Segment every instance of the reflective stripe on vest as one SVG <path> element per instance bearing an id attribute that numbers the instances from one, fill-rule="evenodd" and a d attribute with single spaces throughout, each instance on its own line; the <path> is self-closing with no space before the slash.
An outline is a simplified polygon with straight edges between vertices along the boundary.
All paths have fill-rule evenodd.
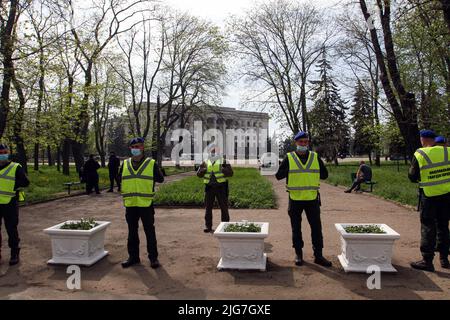
<path id="1" fill-rule="evenodd" d="M 292 152 L 288 154 L 289 167 L 288 178 L 288 183 L 286 187 L 290 197 L 293 200 L 316 200 L 320 183 L 320 170 L 318 156 L 315 152 L 310 152 L 307 163 L 304 167 L 295 152 Z"/>
<path id="2" fill-rule="evenodd" d="M 437 146 L 433 147 L 420 148 L 416 151 L 415 156 L 418 162 L 420 170 L 420 178 L 419 187 L 423 189 L 424 193 L 427 197 L 432 197 L 450 193 L 450 172 L 449 149 L 448 147 Z"/>
<path id="3" fill-rule="evenodd" d="M 222 170 L 222 160 L 220 159 L 216 160 L 213 165 L 209 158 L 207 161 L 207 170 L 204 176 L 204 178 L 203 183 L 208 184 L 213 173 L 216 178 L 217 182 L 220 183 L 226 182 L 226 177 L 225 179 L 224 175 L 221 170 Z"/>
<path id="4" fill-rule="evenodd" d="M 6 167 L 0 171 L 0 204 L 6 204 L 10 203 L 11 199 L 17 195 L 17 191 L 14 190 L 15 183 L 15 179 L 16 171 L 20 164 L 12 162 Z M 20 190 L 18 200 L 23 202 L 25 199 L 23 191 Z"/>
<path id="5" fill-rule="evenodd" d="M 136 172 L 132 166 L 131 159 L 126 160 L 123 167 L 122 178 L 122 186 L 121 190 L 125 207 L 149 207 L 152 203 L 155 192 L 153 191 L 154 185 L 153 173 L 155 161 L 154 159 L 147 158 Z"/>

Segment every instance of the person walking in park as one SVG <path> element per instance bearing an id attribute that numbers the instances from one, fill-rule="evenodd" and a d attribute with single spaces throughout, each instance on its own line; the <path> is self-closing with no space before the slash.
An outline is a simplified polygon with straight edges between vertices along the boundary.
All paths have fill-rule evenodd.
<path id="1" fill-rule="evenodd" d="M 346 190 L 345 189 L 345 193 L 350 193 L 354 190 L 359 192 L 360 188 L 361 183 L 366 182 L 370 182 L 372 178 L 372 170 L 370 166 L 366 164 L 365 163 L 364 161 L 360 161 L 360 165 L 358 170 L 356 174 L 356 178 L 354 180 L 353 184 L 350 189 Z"/>
<path id="2" fill-rule="evenodd" d="M 226 162 L 226 161 L 220 153 L 219 147 L 215 144 L 210 144 L 208 147 L 208 159 L 201 164 L 197 172 L 197 176 L 203 179 L 205 186 L 205 227 L 204 232 L 209 233 L 213 231 L 212 227 L 213 223 L 213 213 L 212 213 L 215 200 L 216 198 L 221 210 L 221 221 L 226 222 L 230 221 L 228 206 L 228 201 L 229 189 L 227 177 L 233 177 L 233 171 L 230 164 Z"/>
<path id="3" fill-rule="evenodd" d="M 412 160 L 408 175 L 411 182 L 418 183 L 423 193 L 420 215 L 421 229 L 421 240 L 420 249 L 423 259 L 419 261 L 411 263 L 411 267 L 419 270 L 434 271 L 433 261 L 436 244 L 440 255 L 440 263 L 443 268 L 450 268 L 450 264 L 448 258 L 450 244 L 449 233 L 450 203 L 450 163 L 449 159 L 450 147 L 435 146 L 435 133 L 430 130 L 422 130 L 420 133 L 420 139 L 423 147 L 416 151 Z"/>
<path id="4" fill-rule="evenodd" d="M 129 146 L 132 157 L 124 161 L 119 171 L 121 178 L 122 193 L 124 204 L 126 211 L 125 215 L 128 226 L 128 238 L 127 245 L 129 258 L 121 264 L 123 268 L 127 268 L 133 265 L 140 263 L 139 246 L 139 237 L 138 233 L 139 221 L 141 219 L 146 236 L 148 256 L 152 268 L 158 268 L 160 265 L 158 259 L 157 243 L 154 222 L 155 211 L 153 204 L 153 200 L 155 192 L 155 182 L 160 183 L 164 182 L 164 177 L 158 165 L 154 159 L 145 157 L 144 152 L 144 139 L 139 137 L 131 139 Z"/>
<path id="5" fill-rule="evenodd" d="M 94 187 L 96 194 L 100 194 L 99 187 L 99 176 L 97 171 L 100 167 L 100 165 L 96 159 L 95 159 L 93 154 L 91 154 L 86 162 L 83 167 L 82 174 L 84 178 L 83 180 L 86 182 L 86 194 L 91 194 Z"/>
<path id="6" fill-rule="evenodd" d="M 114 184 L 114 182 L 116 182 L 118 187 L 118 192 L 122 191 L 121 190 L 120 178 L 119 177 L 120 159 L 116 156 L 115 152 L 111 151 L 108 163 L 108 167 L 110 183 L 110 188 L 107 192 L 113 192 Z"/>
<path id="7" fill-rule="evenodd" d="M 19 216 L 19 210 L 18 201 L 25 201 L 25 193 L 20 189 L 27 187 L 30 183 L 26 175 L 24 170 L 20 164 L 9 161 L 10 151 L 7 145 L 3 144 L 0 144 L 0 227 L 3 219 L 8 237 L 8 242 L 11 252 L 9 265 L 15 265 L 19 263 L 19 259 L 20 249 L 19 245 L 20 241 L 18 230 Z M 0 261 L 1 259 L 1 227 L 0 229 Z"/>
<path id="8" fill-rule="evenodd" d="M 286 186 L 289 193 L 289 203 L 288 212 L 291 222 L 293 247 L 296 253 L 295 264 L 300 267 L 303 263 L 303 248 L 304 244 L 301 230 L 302 212 L 305 211 L 307 219 L 310 225 L 312 238 L 313 249 L 315 258 L 314 262 L 322 266 L 329 267 L 333 264 L 325 258 L 322 253 L 323 247 L 323 239 L 320 215 L 320 200 L 319 189 L 320 179 L 326 179 L 328 176 L 328 172 L 323 162 L 316 152 L 309 151 L 309 134 L 301 131 L 294 136 L 296 147 L 296 151 L 288 153 L 286 158 L 282 162 L 276 174 L 278 180 L 286 179 Z"/>

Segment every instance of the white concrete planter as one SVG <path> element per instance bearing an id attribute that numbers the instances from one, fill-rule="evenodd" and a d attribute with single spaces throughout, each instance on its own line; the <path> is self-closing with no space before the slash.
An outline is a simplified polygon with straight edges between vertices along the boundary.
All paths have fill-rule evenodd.
<path id="1" fill-rule="evenodd" d="M 367 223 L 363 224 L 355 223 L 337 223 L 335 226 L 341 236 L 341 244 L 342 252 L 338 257 L 342 266 L 346 272 L 362 272 L 366 273 L 369 266 L 375 265 L 379 267 L 382 272 L 398 272 L 391 264 L 392 252 L 394 241 L 400 238 L 400 235 L 391 228 L 385 224 Z M 350 226 L 357 226 L 360 225 L 376 225 L 387 233 L 381 234 L 367 234 L 347 233 L 344 228 Z"/>
<path id="2" fill-rule="evenodd" d="M 214 233 L 214 235 L 219 241 L 221 258 L 217 267 L 219 270 L 226 269 L 254 269 L 262 271 L 266 271 L 266 266 L 267 256 L 264 252 L 264 239 L 268 237 L 269 227 L 269 222 L 252 222 L 261 227 L 261 232 L 224 232 L 225 227 L 230 224 L 234 224 L 239 222 L 221 222 Z"/>
<path id="3" fill-rule="evenodd" d="M 52 251 L 53 257 L 46 263 L 53 264 L 69 264 L 89 266 L 98 261 L 108 254 L 108 252 L 104 250 L 104 244 L 105 232 L 110 223 L 106 221 L 96 221 L 99 225 L 89 230 L 75 230 L 59 229 L 65 223 L 74 221 L 66 221 L 66 222 L 53 226 L 43 231 L 51 237 Z"/>

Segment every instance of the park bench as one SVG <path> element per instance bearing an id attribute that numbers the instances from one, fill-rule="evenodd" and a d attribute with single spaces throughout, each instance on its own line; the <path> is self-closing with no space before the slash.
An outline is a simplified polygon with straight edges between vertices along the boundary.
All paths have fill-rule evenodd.
<path id="1" fill-rule="evenodd" d="M 62 184 L 67 188 L 68 192 L 69 196 L 71 191 L 72 186 L 77 186 L 82 184 L 82 182 L 69 182 Z"/>
<path id="2" fill-rule="evenodd" d="M 365 182 L 361 184 L 361 186 L 365 185 L 370 186 L 370 191 L 366 191 L 369 192 L 373 192 L 373 186 L 378 182 L 370 180 L 372 181 L 365 181 Z M 353 182 L 356 178 L 356 173 L 351 173 L 351 178 L 352 184 Z M 362 189 L 361 187 L 361 191 L 365 191 Z"/>

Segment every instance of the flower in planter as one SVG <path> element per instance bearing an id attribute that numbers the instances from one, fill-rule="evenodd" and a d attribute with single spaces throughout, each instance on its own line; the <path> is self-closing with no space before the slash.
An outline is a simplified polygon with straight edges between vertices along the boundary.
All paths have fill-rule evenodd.
<path id="1" fill-rule="evenodd" d="M 344 227 L 345 231 L 348 233 L 370 234 L 386 234 L 386 233 L 383 229 L 376 225 L 357 225 L 353 226 L 348 226 Z"/>
<path id="2" fill-rule="evenodd" d="M 94 218 L 89 218 L 87 219 L 81 218 L 81 220 L 77 222 L 67 222 L 63 224 L 60 228 L 60 229 L 77 230 L 89 230 L 99 225 L 97 222 L 95 222 Z"/>
<path id="3" fill-rule="evenodd" d="M 231 224 L 227 225 L 224 229 L 224 232 L 254 232 L 256 233 L 261 232 L 261 227 L 253 223 L 247 223 L 246 221 L 243 223 L 239 223 Z"/>

